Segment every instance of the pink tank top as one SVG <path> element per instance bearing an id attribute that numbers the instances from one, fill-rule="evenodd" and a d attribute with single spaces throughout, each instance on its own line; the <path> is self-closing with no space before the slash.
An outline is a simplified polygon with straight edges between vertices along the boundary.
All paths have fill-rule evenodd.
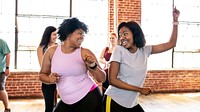
<path id="1" fill-rule="evenodd" d="M 62 101 L 67 104 L 72 104 L 77 102 L 83 98 L 90 90 L 95 83 L 93 80 L 87 73 L 88 72 L 86 68 L 85 64 L 82 59 L 81 54 L 81 48 L 80 48 L 76 50 L 72 53 L 68 54 L 64 54 L 61 50 L 61 45 L 58 45 L 57 49 L 56 49 L 54 54 L 52 58 L 51 67 L 51 72 L 53 73 L 57 73 L 60 77 L 57 84 L 58 90 L 60 96 Z"/>

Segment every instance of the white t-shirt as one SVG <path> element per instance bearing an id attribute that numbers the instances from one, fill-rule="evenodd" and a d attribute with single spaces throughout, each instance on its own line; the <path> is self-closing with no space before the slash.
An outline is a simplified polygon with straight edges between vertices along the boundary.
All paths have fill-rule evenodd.
<path id="1" fill-rule="evenodd" d="M 135 53 L 131 53 L 125 48 L 121 46 L 116 46 L 116 47 L 110 59 L 110 62 L 115 61 L 120 63 L 119 72 L 117 77 L 121 80 L 127 83 L 135 86 L 142 87 L 146 76 L 147 74 L 147 61 L 150 54 L 151 54 L 152 46 L 146 46 L 142 48 L 138 48 L 136 52 Z M 116 102 L 120 105 L 129 108 L 131 108 L 138 104 L 137 99 L 139 92 L 122 89 L 117 88 L 111 85 L 110 84 L 108 88 L 105 93 L 105 94 L 109 96 Z"/>

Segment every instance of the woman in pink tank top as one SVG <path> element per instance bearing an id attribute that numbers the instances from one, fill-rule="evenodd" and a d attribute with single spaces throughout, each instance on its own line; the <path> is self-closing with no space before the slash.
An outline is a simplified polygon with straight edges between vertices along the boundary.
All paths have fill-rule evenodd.
<path id="1" fill-rule="evenodd" d="M 80 21 L 76 18 L 70 18 L 64 20 L 60 25 L 58 29 L 59 40 L 60 39 L 62 43 L 61 45 L 54 46 L 48 49 L 43 57 L 43 61 L 41 69 L 39 74 L 39 78 L 43 83 L 50 84 L 57 83 L 58 89 L 59 94 L 61 98 L 54 110 L 54 112 L 102 112 L 102 96 L 98 87 L 94 80 L 102 84 L 106 79 L 104 70 L 100 67 L 96 57 L 89 49 L 81 47 L 81 45 L 84 39 L 84 34 L 88 32 L 88 29 L 86 24 Z"/>

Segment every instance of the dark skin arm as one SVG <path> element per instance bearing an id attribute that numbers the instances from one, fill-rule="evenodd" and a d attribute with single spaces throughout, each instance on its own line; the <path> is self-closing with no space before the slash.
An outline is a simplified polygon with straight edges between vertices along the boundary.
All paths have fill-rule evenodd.
<path id="1" fill-rule="evenodd" d="M 96 57 L 95 56 L 89 49 L 82 48 L 82 57 L 85 63 L 88 70 L 89 70 L 90 74 L 94 79 L 100 83 L 104 82 L 106 79 L 106 75 L 104 69 L 103 71 L 99 64 Z M 97 67 L 93 69 L 92 69 L 89 67 L 94 64 L 91 63 L 94 63 L 94 61 L 97 65 Z"/>
<path id="2" fill-rule="evenodd" d="M 57 46 L 55 46 L 50 48 L 49 48 L 44 55 L 42 62 L 41 71 L 40 69 L 39 75 L 39 79 L 44 83 L 48 84 L 52 84 L 57 83 L 57 82 L 59 78 L 58 74 L 56 73 L 51 73 L 51 60 Z"/>
<path id="3" fill-rule="evenodd" d="M 177 39 L 178 33 L 178 25 L 173 25 L 172 32 L 171 36 L 168 42 L 156 45 L 153 45 L 152 48 L 152 52 L 150 53 L 154 54 L 163 52 L 168 50 L 176 46 Z M 173 22 L 178 22 L 178 18 L 180 14 L 179 9 L 178 11 L 175 7 L 173 10 Z"/>
<path id="4" fill-rule="evenodd" d="M 120 63 L 113 61 L 110 63 L 109 74 L 109 79 L 108 79 L 110 84 L 113 86 L 117 87 L 118 88 L 127 90 L 139 92 L 144 95 L 147 95 L 151 93 L 151 89 L 149 88 L 143 88 L 128 84 L 129 83 L 126 83 L 119 79 L 117 77 L 119 70 Z"/>

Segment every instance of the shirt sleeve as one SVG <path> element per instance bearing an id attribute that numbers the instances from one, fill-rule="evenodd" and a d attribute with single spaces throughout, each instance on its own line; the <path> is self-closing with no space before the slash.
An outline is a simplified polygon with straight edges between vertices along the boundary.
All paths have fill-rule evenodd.
<path id="1" fill-rule="evenodd" d="M 3 45 L 3 54 L 11 53 L 10 52 L 10 50 L 6 42 L 4 42 Z"/>
<path id="2" fill-rule="evenodd" d="M 0 50 L 1 54 L 5 54 L 10 53 L 10 50 L 7 44 L 4 40 L 0 40 Z"/>
<path id="3" fill-rule="evenodd" d="M 150 45 L 148 45 L 144 47 L 145 52 L 149 58 L 150 54 L 151 55 L 152 50 L 152 46 Z"/>
<path id="4" fill-rule="evenodd" d="M 115 61 L 121 63 L 121 59 L 122 53 L 120 47 L 121 46 L 116 46 L 111 56 L 110 61 L 110 62 Z"/>

